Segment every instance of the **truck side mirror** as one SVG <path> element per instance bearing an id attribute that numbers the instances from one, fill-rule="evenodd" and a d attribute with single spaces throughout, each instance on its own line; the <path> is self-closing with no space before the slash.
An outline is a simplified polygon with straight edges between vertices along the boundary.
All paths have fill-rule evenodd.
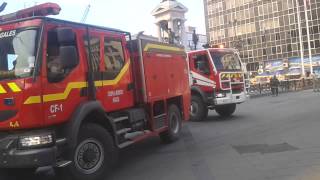
<path id="1" fill-rule="evenodd" d="M 75 45 L 76 40 L 75 36 L 76 38 L 75 34 L 71 28 L 67 28 L 63 27 L 61 28 L 57 28 L 57 38 L 60 45 Z"/>
<path id="2" fill-rule="evenodd" d="M 60 58 L 62 65 L 64 69 L 71 69 L 77 66 L 79 62 L 77 50 L 75 46 L 60 46 L 60 50 L 59 48 L 60 54 Z"/>

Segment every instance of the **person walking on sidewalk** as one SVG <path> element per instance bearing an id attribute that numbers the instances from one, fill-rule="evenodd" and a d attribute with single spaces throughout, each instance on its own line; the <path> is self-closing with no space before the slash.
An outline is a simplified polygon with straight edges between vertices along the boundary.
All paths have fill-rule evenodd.
<path id="1" fill-rule="evenodd" d="M 271 77 L 270 84 L 270 85 L 273 97 L 274 96 L 278 96 L 278 90 L 280 82 L 279 81 L 276 76 L 275 74 L 272 79 Z"/>
<path id="2" fill-rule="evenodd" d="M 311 75 L 313 83 L 313 91 L 315 92 L 319 92 L 320 91 L 319 86 L 319 80 L 316 74 L 315 73 L 314 71 L 312 74 L 311 72 Z"/>

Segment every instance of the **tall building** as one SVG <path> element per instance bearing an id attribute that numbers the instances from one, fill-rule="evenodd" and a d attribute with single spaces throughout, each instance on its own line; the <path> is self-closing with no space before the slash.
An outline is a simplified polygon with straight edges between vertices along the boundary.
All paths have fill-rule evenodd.
<path id="1" fill-rule="evenodd" d="M 319 61 L 320 57 L 320 2 L 319 0 L 204 0 L 207 35 L 209 44 L 214 45 L 218 45 L 222 44 L 227 47 L 231 47 L 239 49 L 243 62 L 247 63 L 247 69 L 250 71 L 257 71 L 262 67 L 265 69 L 270 66 L 270 62 L 279 62 L 280 69 L 286 68 L 287 65 L 293 67 L 294 64 L 300 64 L 300 69 L 302 62 L 301 60 L 300 41 L 302 45 L 306 75 L 310 71 L 309 56 L 309 47 L 311 50 L 314 70 L 320 72 L 320 65 Z M 307 26 L 306 22 L 305 9 L 307 9 L 310 34 L 310 48 L 308 45 Z M 304 6 L 304 1 L 306 1 L 306 6 Z"/>

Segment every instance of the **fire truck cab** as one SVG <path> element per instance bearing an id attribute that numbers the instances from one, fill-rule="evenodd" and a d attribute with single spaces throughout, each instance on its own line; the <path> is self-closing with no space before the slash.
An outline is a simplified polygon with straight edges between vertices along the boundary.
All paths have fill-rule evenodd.
<path id="1" fill-rule="evenodd" d="M 236 104 L 243 103 L 246 99 L 245 77 L 240 58 L 236 50 L 229 48 L 211 48 L 202 50 L 188 52 L 188 58 L 190 70 L 192 99 L 191 106 L 191 121 L 201 121 L 207 117 L 209 109 L 215 109 L 218 114 L 223 117 L 227 117 L 233 114 L 236 109 Z"/>
<path id="2" fill-rule="evenodd" d="M 188 66 L 184 49 L 180 47 L 149 41 L 141 36 L 132 41 L 130 33 L 120 30 L 77 23 L 45 17 L 45 15 L 55 14 L 61 9 L 57 4 L 47 3 L 0 18 L 0 174 L 5 173 L 8 179 L 19 174 L 20 170 L 34 170 L 39 167 L 46 166 L 53 166 L 57 173 L 75 180 L 99 180 L 106 176 L 112 165 L 116 160 L 118 150 L 152 136 L 160 136 L 163 141 L 172 142 L 178 138 L 182 121 L 189 120 L 190 96 Z"/>

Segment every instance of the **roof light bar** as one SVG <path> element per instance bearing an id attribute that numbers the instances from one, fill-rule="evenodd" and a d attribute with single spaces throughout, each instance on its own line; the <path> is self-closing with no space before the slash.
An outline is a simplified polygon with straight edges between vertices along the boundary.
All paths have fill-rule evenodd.
<path id="1" fill-rule="evenodd" d="M 58 4 L 54 3 L 46 3 L 38 5 L 29 8 L 23 9 L 13 13 L 1 16 L 0 17 L 0 22 L 12 21 L 14 20 L 31 17 L 36 16 L 41 16 L 58 15 L 60 12 L 61 8 Z"/>

